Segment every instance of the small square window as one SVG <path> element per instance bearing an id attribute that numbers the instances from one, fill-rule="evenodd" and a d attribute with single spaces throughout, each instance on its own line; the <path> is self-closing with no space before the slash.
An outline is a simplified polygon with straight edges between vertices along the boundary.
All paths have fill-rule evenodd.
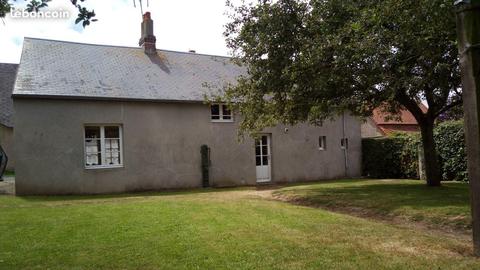
<path id="1" fill-rule="evenodd" d="M 233 115 L 230 108 L 227 105 L 223 104 L 212 104 L 211 107 L 211 118 L 212 122 L 233 122 Z"/>
<path id="2" fill-rule="evenodd" d="M 342 138 L 341 141 L 341 149 L 348 149 L 348 138 Z"/>
<path id="3" fill-rule="evenodd" d="M 326 136 L 319 136 L 319 150 L 326 150 Z"/>

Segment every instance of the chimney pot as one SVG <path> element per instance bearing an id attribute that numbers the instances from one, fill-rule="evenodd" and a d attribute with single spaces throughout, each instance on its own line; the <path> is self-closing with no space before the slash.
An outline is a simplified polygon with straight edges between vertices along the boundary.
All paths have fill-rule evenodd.
<path id="1" fill-rule="evenodd" d="M 150 12 L 146 12 L 143 16 L 143 20 L 150 19 L 151 19 L 151 15 Z"/>

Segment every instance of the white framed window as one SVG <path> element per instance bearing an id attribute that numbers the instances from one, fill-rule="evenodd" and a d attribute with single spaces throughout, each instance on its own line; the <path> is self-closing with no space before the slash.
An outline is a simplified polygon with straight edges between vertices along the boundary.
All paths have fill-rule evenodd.
<path id="1" fill-rule="evenodd" d="M 319 142 L 318 140 L 319 146 L 319 150 L 326 150 L 326 136 L 319 136 Z"/>
<path id="2" fill-rule="evenodd" d="M 85 155 L 85 166 L 87 169 L 104 168 L 115 168 L 123 166 L 123 155 L 122 132 L 122 125 L 85 125 L 84 129 Z"/>
<path id="3" fill-rule="evenodd" d="M 341 149 L 348 149 L 348 138 L 341 138 L 341 142 L 340 143 Z"/>
<path id="4" fill-rule="evenodd" d="M 210 108 L 211 108 L 211 121 L 214 122 L 233 122 L 233 116 L 232 112 L 228 106 L 229 105 L 223 104 L 212 104 Z"/>

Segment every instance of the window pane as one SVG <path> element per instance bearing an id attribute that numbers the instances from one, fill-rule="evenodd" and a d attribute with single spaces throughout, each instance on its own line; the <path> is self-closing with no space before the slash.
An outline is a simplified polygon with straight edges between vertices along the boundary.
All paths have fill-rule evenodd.
<path id="1" fill-rule="evenodd" d="M 344 149 L 348 149 L 348 138 L 342 138 L 341 141 L 341 148 Z"/>
<path id="2" fill-rule="evenodd" d="M 263 146 L 262 147 L 262 154 L 264 155 L 268 155 L 268 147 L 269 146 L 265 145 Z"/>
<path id="3" fill-rule="evenodd" d="M 86 157 L 86 166 L 92 166 L 101 165 L 101 153 L 95 153 L 93 154 L 87 154 Z"/>
<path id="4" fill-rule="evenodd" d="M 264 156 L 262 157 L 263 165 L 268 165 L 268 156 Z"/>
<path id="5" fill-rule="evenodd" d="M 256 166 L 261 166 L 261 158 L 262 157 L 258 156 L 256 158 Z"/>
<path id="6" fill-rule="evenodd" d="M 325 149 L 326 147 L 326 136 L 320 136 L 319 139 L 319 148 L 321 149 Z"/>
<path id="7" fill-rule="evenodd" d="M 105 139 L 105 146 L 106 164 L 111 165 L 119 165 L 120 163 L 120 140 L 118 139 Z"/>
<path id="8" fill-rule="evenodd" d="M 119 127 L 117 126 L 106 126 L 105 129 L 105 138 L 118 138 L 120 137 L 119 132 Z"/>
<path id="9" fill-rule="evenodd" d="M 87 139 L 85 143 L 86 149 L 86 153 L 96 153 L 101 152 L 100 150 L 100 146 L 101 144 L 99 139 L 92 140 L 88 139 Z"/>
<path id="10" fill-rule="evenodd" d="M 220 109 L 218 104 L 214 104 L 216 105 L 211 105 L 211 119 L 215 119 L 216 120 L 220 119 Z"/>
<path id="11" fill-rule="evenodd" d="M 262 143 L 263 145 L 267 145 L 267 136 L 262 136 Z"/>
<path id="12" fill-rule="evenodd" d="M 261 150 L 260 146 L 256 146 L 256 155 L 261 155 L 261 151 L 259 150 Z"/>
<path id="13" fill-rule="evenodd" d="M 260 140 L 256 139 L 255 141 L 255 145 L 258 146 L 260 145 Z"/>
<path id="14" fill-rule="evenodd" d="M 86 139 L 85 145 L 86 157 L 86 166 L 90 166 L 101 165 L 101 144 L 100 139 Z"/>
<path id="15" fill-rule="evenodd" d="M 107 152 L 106 155 L 106 164 L 111 165 L 119 165 L 120 163 L 120 153 L 118 152 Z"/>
<path id="16" fill-rule="evenodd" d="M 119 151 L 120 147 L 120 143 L 119 139 L 105 139 L 105 150 L 108 151 L 114 150 L 115 151 Z"/>
<path id="17" fill-rule="evenodd" d="M 89 126 L 85 127 L 85 138 L 100 138 L 100 127 L 94 127 Z"/>
<path id="18" fill-rule="evenodd" d="M 231 111 L 228 107 L 227 105 L 223 105 L 222 107 L 223 119 L 232 119 L 232 116 Z"/>

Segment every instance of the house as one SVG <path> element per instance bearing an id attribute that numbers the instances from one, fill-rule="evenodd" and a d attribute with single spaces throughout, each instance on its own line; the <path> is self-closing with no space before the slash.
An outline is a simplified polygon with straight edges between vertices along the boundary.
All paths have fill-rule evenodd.
<path id="1" fill-rule="evenodd" d="M 7 170 L 14 170 L 14 157 L 13 134 L 13 102 L 12 98 L 11 98 L 17 70 L 18 65 L 14 64 L 0 63 L 0 145 L 7 155 L 8 159 Z"/>
<path id="2" fill-rule="evenodd" d="M 243 68 L 232 63 L 229 58 L 188 52 L 157 50 L 150 13 L 143 16 L 141 46 L 137 48 L 86 44 L 29 38 L 25 38 L 13 95 L 15 114 L 16 194 L 91 194 L 202 187 L 202 145 L 209 146 L 209 186 L 232 186 L 354 177 L 361 175 L 361 150 L 360 121 L 347 113 L 318 127 L 304 124 L 268 128 L 254 138 L 238 139 L 237 133 L 241 116 L 223 104 L 205 104 L 204 95 L 213 89 L 204 85 L 221 85 L 235 82 L 236 78 L 245 72 Z"/>
<path id="3" fill-rule="evenodd" d="M 401 109 L 397 115 L 392 115 L 385 112 L 379 107 L 373 110 L 373 114 L 372 117 L 368 117 L 362 125 L 361 128 L 361 132 L 362 138 L 376 137 L 385 136 L 397 132 L 419 132 L 420 128 L 415 118 L 409 111 L 405 109 Z M 427 111 L 427 109 L 424 105 L 420 103 L 419 105 L 423 112 Z"/>

